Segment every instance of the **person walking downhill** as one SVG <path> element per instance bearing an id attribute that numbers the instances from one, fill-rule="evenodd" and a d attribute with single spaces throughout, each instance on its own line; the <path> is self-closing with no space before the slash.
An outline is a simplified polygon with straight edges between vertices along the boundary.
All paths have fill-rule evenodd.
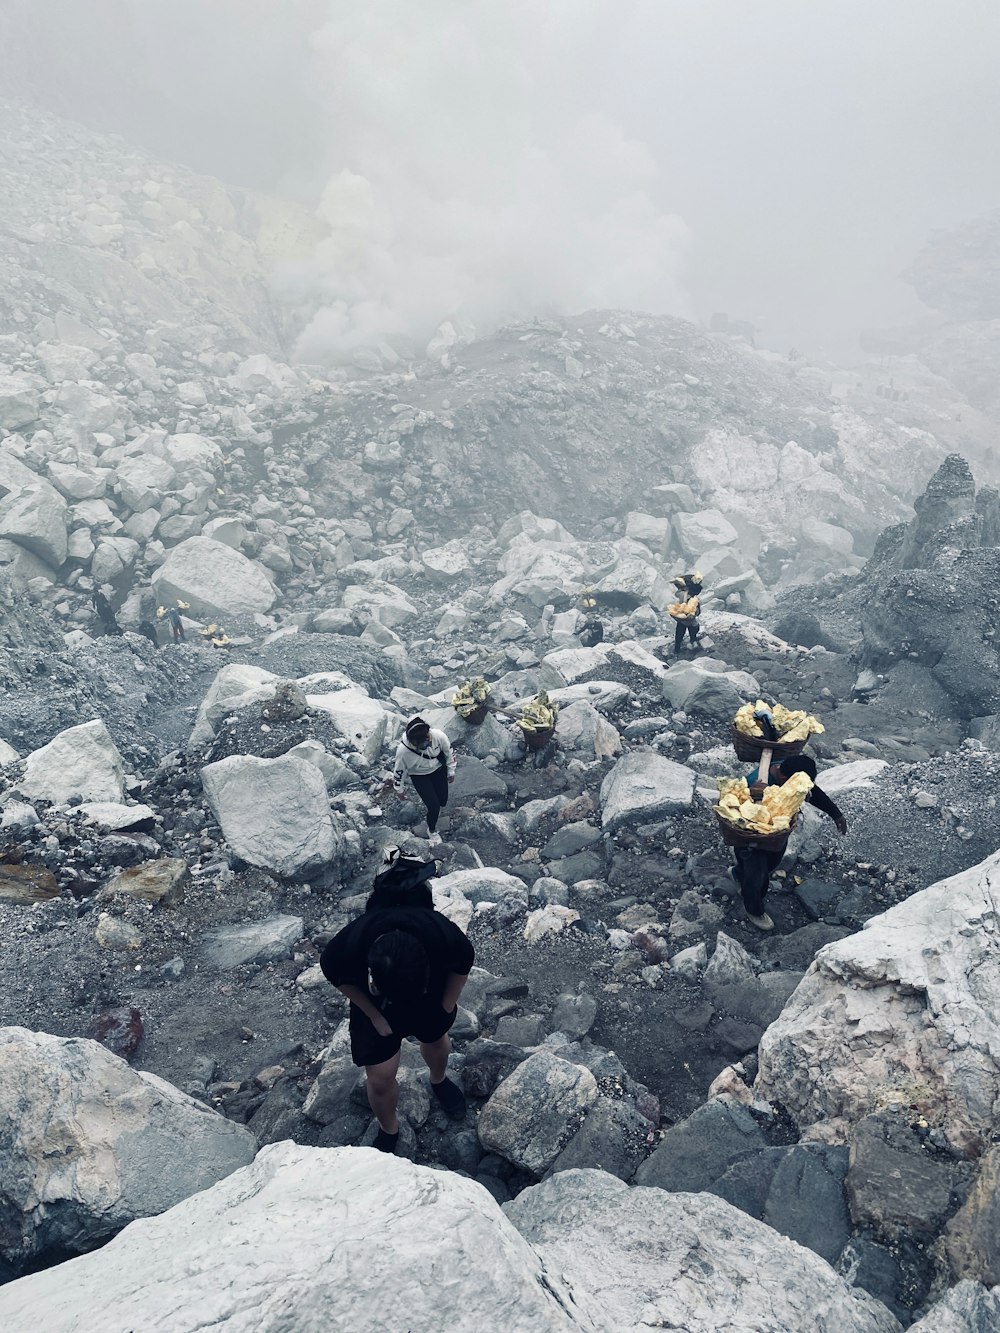
<path id="1" fill-rule="evenodd" d="M 772 877 L 787 850 L 788 836 L 776 847 L 766 851 L 753 846 L 737 847 L 734 852 L 736 863 L 730 873 L 740 888 L 746 916 L 759 930 L 771 930 L 775 924 L 765 909 L 765 900 Z M 840 808 L 816 783 L 818 769 L 814 759 L 805 755 L 793 755 L 770 766 L 767 783 L 763 785 L 759 779 L 759 768 L 752 770 L 746 778 L 753 800 L 759 800 L 765 786 L 782 785 L 795 773 L 803 771 L 814 783 L 805 799 L 834 821 L 839 833 L 847 833 L 847 820 Z"/>
<path id="2" fill-rule="evenodd" d="M 382 1152 L 394 1153 L 399 1137 L 397 1074 L 403 1038 L 415 1037 L 428 1070 L 432 1094 L 450 1120 L 462 1120 L 466 1113 L 466 1098 L 461 1088 L 445 1075 L 451 1046 L 448 1033 L 456 1019 L 458 1001 L 474 962 L 474 949 L 461 928 L 433 909 L 431 891 L 426 882 L 436 867 L 433 861 L 421 864 L 391 848 L 386 854 L 386 866 L 376 880 L 363 914 L 333 937 L 322 952 L 320 963 L 324 976 L 350 1000 L 349 1028 L 353 1063 L 366 1069 L 366 1095 L 379 1127 L 373 1146 Z"/>
<path id="3" fill-rule="evenodd" d="M 441 810 L 447 805 L 450 784 L 455 780 L 456 761 L 450 741 L 443 731 L 433 728 L 418 715 L 408 722 L 403 737 L 397 746 L 393 772 L 383 785 L 384 792 L 392 788 L 399 797 L 403 797 L 405 780 L 408 776 L 426 809 L 429 842 L 432 847 L 440 845 L 441 838 L 436 829 Z"/>
<path id="4" fill-rule="evenodd" d="M 670 614 L 676 623 L 675 630 L 674 655 L 680 655 L 684 644 L 685 635 L 689 636 L 692 650 L 696 652 L 700 650 L 699 638 L 700 628 L 701 597 L 703 584 L 700 572 L 696 570 L 678 577 L 672 581 L 678 589 L 678 595 L 685 600 L 674 605 L 679 608 L 684 606 L 684 613 L 670 609 Z"/>

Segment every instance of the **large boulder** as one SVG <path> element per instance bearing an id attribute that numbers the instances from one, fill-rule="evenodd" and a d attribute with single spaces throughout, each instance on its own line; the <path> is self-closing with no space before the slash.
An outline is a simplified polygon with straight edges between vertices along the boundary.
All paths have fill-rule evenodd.
<path id="1" fill-rule="evenodd" d="M 807 1329 L 820 1333 L 899 1333 L 899 1323 L 882 1304 L 837 1276 L 824 1260 L 710 1194 L 670 1193 L 652 1188 L 632 1188 L 604 1171 L 574 1170 L 557 1173 L 505 1205 L 504 1212 L 552 1271 L 599 1302 L 603 1330 L 676 1329 L 688 1333 L 743 1333 L 786 1333 Z"/>
<path id="2" fill-rule="evenodd" d="M 216 675 L 200 704 L 190 740 L 193 746 L 210 741 L 220 721 L 231 712 L 256 702 L 261 702 L 272 697 L 280 678 L 270 671 L 244 663 L 227 663 Z"/>
<path id="3" fill-rule="evenodd" d="M 215 618 L 238 617 L 267 612 L 275 601 L 275 591 L 262 567 L 224 543 L 207 537 L 193 536 L 181 542 L 169 552 L 165 561 L 153 574 L 152 582 L 160 602 L 186 601 L 194 614 Z"/>
<path id="4" fill-rule="evenodd" d="M 36 383 L 26 376 L 5 374 L 0 376 L 0 429 L 7 431 L 15 431 L 36 421 L 39 414 L 39 392 Z"/>
<path id="5" fill-rule="evenodd" d="M 271 760 L 235 754 L 201 769 L 202 783 L 211 808 L 231 849 L 243 860 L 288 878 L 311 876 L 320 872 L 336 858 L 342 842 L 332 820 L 324 776 L 314 764 L 285 755 Z"/>
<path id="6" fill-rule="evenodd" d="M 49 565 L 58 568 L 67 557 L 68 543 L 67 525 L 68 509 L 65 499 L 54 487 L 37 479 L 37 485 L 14 491 L 0 499 L 0 538 L 11 539 Z"/>
<path id="7" fill-rule="evenodd" d="M 696 776 L 691 769 L 649 751 L 642 750 L 629 753 L 617 762 L 604 779 L 600 792 L 603 828 L 611 833 L 626 825 L 650 823 L 689 809 L 694 796 Z"/>
<path id="8" fill-rule="evenodd" d="M 103 1242 L 135 1218 L 157 1214 L 251 1162 L 257 1147 L 253 1135 L 154 1075 L 136 1071 L 95 1041 L 66 1039 L 17 1027 L 0 1028 L 0 1121 L 4 1126 L 0 1168 L 0 1255 L 16 1267 L 44 1253 L 84 1252 Z M 0 1326 L 26 1328 L 25 1322 L 0 1316 Z"/>
<path id="9" fill-rule="evenodd" d="M 307 700 L 310 707 L 326 713 L 332 719 L 340 734 L 350 741 L 354 748 L 369 765 L 376 761 L 384 744 L 389 716 L 381 704 L 371 698 L 361 689 L 354 687 L 324 693 L 307 693 Z"/>
<path id="10" fill-rule="evenodd" d="M 673 519 L 674 529 L 684 555 L 692 559 L 709 548 L 734 546 L 738 543 L 739 535 L 736 529 L 718 509 L 709 509 L 693 513 L 678 512 Z"/>
<path id="11" fill-rule="evenodd" d="M 931 1307 L 921 1319 L 910 1325 L 909 1333 L 990 1333 L 1000 1327 L 1000 1289 L 988 1290 L 977 1282 L 967 1280 L 960 1282 Z"/>
<path id="12" fill-rule="evenodd" d="M 776 1022 L 769 1027 L 761 1041 L 757 1093 L 782 1104 L 807 1138 L 846 1142 L 852 1126 L 869 1113 L 873 1088 L 884 1102 L 917 1103 L 924 1118 L 941 1127 L 957 1149 L 974 1154 L 996 1131 L 1000 1089 L 1000 951 L 994 902 L 1000 852 L 972 868 L 938 883 L 867 922 L 863 931 L 823 947 Z"/>
<path id="13" fill-rule="evenodd" d="M 174 469 L 167 461 L 152 454 L 143 453 L 124 458 L 118 466 L 117 483 L 122 500 L 129 509 L 137 513 L 152 508 L 158 508 L 167 493 L 175 484 L 176 476 Z"/>
<path id="14" fill-rule="evenodd" d="M 27 797 L 63 803 L 77 795 L 87 801 L 121 803 L 124 795 L 124 770 L 121 756 L 103 721 L 96 719 L 62 731 L 47 744 L 28 756 L 19 788 Z"/>
<path id="15" fill-rule="evenodd" d="M 472 904 L 484 902 L 496 903 L 506 898 L 512 898 L 527 904 L 528 888 L 523 880 L 498 868 L 482 867 L 454 871 L 434 881 L 434 890 L 447 897 L 459 894 Z"/>
<path id="16" fill-rule="evenodd" d="M 40 1326 L 56 1333 L 87 1329 L 107 1333 L 179 1333 L 197 1328 L 275 1330 L 340 1329 L 375 1330 L 544 1330 L 549 1333 L 611 1329 L 584 1291 L 572 1293 L 556 1272 L 546 1268 L 482 1186 L 455 1173 L 437 1171 L 363 1148 L 321 1149 L 285 1142 L 265 1147 L 252 1165 L 164 1214 L 133 1225 L 102 1250 L 80 1261 L 71 1274 L 58 1267 L 0 1288 L 0 1323 L 11 1330 Z"/>
<path id="17" fill-rule="evenodd" d="M 483 1146 L 518 1166 L 540 1176 L 551 1166 L 579 1126 L 581 1119 L 597 1100 L 598 1086 L 593 1074 L 586 1068 L 563 1059 L 549 1051 L 539 1050 L 518 1066 L 501 1082 L 480 1112 L 477 1130 Z"/>
<path id="18" fill-rule="evenodd" d="M 755 677 L 744 671 L 714 671 L 694 662 L 682 662 L 673 666 L 663 675 L 661 685 L 663 695 L 675 709 L 711 714 L 721 717 L 731 716 L 749 699 L 756 699 L 759 695 L 760 687 Z"/>

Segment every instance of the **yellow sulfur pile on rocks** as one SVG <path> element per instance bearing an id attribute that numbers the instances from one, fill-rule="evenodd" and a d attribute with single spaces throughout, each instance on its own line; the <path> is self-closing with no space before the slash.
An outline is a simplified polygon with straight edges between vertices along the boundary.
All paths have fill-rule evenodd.
<path id="1" fill-rule="evenodd" d="M 689 600 L 668 605 L 667 609 L 670 616 L 675 619 L 680 620 L 687 620 L 697 615 L 699 608 L 699 599 L 692 596 Z"/>
<path id="2" fill-rule="evenodd" d="M 755 704 L 746 704 L 738 710 L 734 718 L 734 725 L 742 734 L 756 738 L 763 738 L 764 731 L 754 716 L 755 711 L 770 711 L 781 743 L 806 740 L 810 735 L 824 732 L 825 728 L 816 717 L 801 710 L 790 710 L 777 703 L 771 708 L 759 699 Z"/>
<path id="3" fill-rule="evenodd" d="M 490 686 L 483 677 L 477 677 L 465 682 L 452 698 L 452 705 L 461 717 L 466 718 L 487 702 L 491 694 Z"/>
<path id="4" fill-rule="evenodd" d="M 740 829 L 765 835 L 789 831 L 794 817 L 801 808 L 814 783 L 806 773 L 795 773 L 782 784 L 766 787 L 760 802 L 753 801 L 746 779 L 718 779 L 720 798 L 714 810 L 723 819 Z"/>

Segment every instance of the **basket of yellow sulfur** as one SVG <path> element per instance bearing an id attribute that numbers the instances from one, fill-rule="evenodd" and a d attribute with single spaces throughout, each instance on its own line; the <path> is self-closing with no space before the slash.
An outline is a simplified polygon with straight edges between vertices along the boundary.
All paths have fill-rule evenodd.
<path id="1" fill-rule="evenodd" d="M 768 833 L 758 832 L 748 828 L 739 827 L 716 811 L 714 811 L 725 844 L 734 847 L 745 847 L 750 846 L 764 850 L 779 850 L 788 839 L 797 822 L 798 816 L 793 816 L 790 820 L 787 828 L 781 829 Z"/>
<path id="2" fill-rule="evenodd" d="M 736 756 L 743 762 L 759 762 L 765 749 L 771 749 L 773 762 L 802 752 L 811 735 L 822 733 L 825 729 L 818 719 L 800 710 L 790 710 L 777 703 L 771 708 L 760 699 L 754 704 L 747 703 L 738 710 L 733 719 L 731 734 Z"/>

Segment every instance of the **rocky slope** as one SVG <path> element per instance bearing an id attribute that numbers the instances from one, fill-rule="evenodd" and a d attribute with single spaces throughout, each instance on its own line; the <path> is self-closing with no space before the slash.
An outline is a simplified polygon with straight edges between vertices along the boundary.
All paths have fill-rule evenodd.
<path id="1" fill-rule="evenodd" d="M 337 1214 L 350 1196 L 312 1164 L 332 1161 L 354 1191 L 386 1190 L 390 1172 L 451 1236 L 463 1218 L 490 1239 L 502 1290 L 525 1327 L 792 1327 L 807 1308 L 834 1327 L 891 1328 L 933 1314 L 957 1280 L 994 1281 L 995 853 L 1000 842 L 993 599 L 1000 534 L 981 452 L 978 489 L 962 458 L 947 457 L 967 425 L 935 414 L 932 401 L 892 402 L 681 322 L 598 313 L 510 328 L 466 346 L 443 335 L 418 365 L 389 364 L 384 354 L 334 378 L 280 362 L 281 320 L 261 285 L 266 248 L 214 184 L 170 176 L 170 191 L 149 193 L 139 178 L 155 164 L 73 130 L 73 154 L 43 148 L 39 192 L 96 182 L 93 207 L 48 222 L 71 258 L 65 286 L 46 252 L 12 233 L 5 243 L 33 316 L 0 341 L 0 1085 L 17 1096 L 18 1149 L 0 1160 L 0 1249 L 6 1278 L 100 1245 L 208 1182 L 163 1159 L 156 1188 L 134 1181 L 136 1159 L 191 1123 L 216 1144 L 212 1180 L 260 1145 L 293 1141 L 71 1268 L 108 1297 L 104 1264 L 128 1254 L 145 1273 L 150 1243 L 184 1327 L 204 1319 L 199 1284 L 173 1267 L 174 1228 L 246 1224 L 247 1246 L 258 1245 L 257 1196 L 286 1201 L 298 1237 L 303 1199 Z M 464 1124 L 453 1126 L 431 1102 L 415 1050 L 403 1062 L 402 1151 L 421 1165 L 374 1161 L 354 1146 L 372 1141 L 362 1082 L 348 1056 L 344 1002 L 316 966 L 328 938 L 362 909 L 381 851 L 391 843 L 429 855 L 419 807 L 377 793 L 405 717 L 419 710 L 451 735 L 460 760 L 443 835 L 437 906 L 469 932 L 480 963 L 463 996 L 452 1066 L 471 1100 Z M 759 697 L 808 708 L 826 730 L 814 740 L 824 785 L 848 814 L 848 834 L 809 810 L 796 832 L 770 904 L 777 929 L 758 935 L 741 911 L 711 811 L 716 777 L 740 772 L 728 733 L 736 707 Z M 672 575 L 694 562 L 706 573 L 705 652 L 674 662 L 664 609 Z M 137 297 L 83 319 L 89 287 L 134 272 L 143 228 L 167 232 L 148 311 Z M 58 1268 L 0 1292 L 0 1310 L 49 1301 L 53 1320 L 72 1319 L 74 1297 Z M 544 688 L 561 709 L 554 739 L 529 751 L 517 725 L 519 707 Z M 327 1262 L 322 1240 L 278 1281 L 271 1327 Z M 479 727 L 464 723 L 449 705 L 464 678 L 485 675 L 497 710 Z M 63 1111 L 124 1095 L 133 1117 L 66 1127 Z M 182 604 L 186 642 L 135 633 L 157 606 Z M 955 1286 L 946 1311 L 957 1329 L 991 1299 L 971 1281 Z M 677 1248 L 628 1258 L 612 1235 L 626 1213 L 631 1237 L 673 1237 Z M 776 1295 L 761 1264 L 736 1263 L 735 1247 L 795 1265 L 796 1278 Z M 461 1306 L 496 1311 L 471 1260 L 451 1294 Z M 580 646 L 580 595 L 587 592 L 604 627 L 603 642 Z M 234 1257 L 224 1314 L 237 1327 L 246 1276 Z M 870 1106 L 849 1078 L 862 1054 L 880 1090 Z M 181 274 L 206 273 L 215 326 Z M 565 1218 L 590 1217 L 587 1245 L 574 1257 Z M 142 1293 L 123 1283 L 128 1320 L 149 1321 Z M 703 1280 L 692 1235 L 725 1281 Z M 118 622 L 91 601 L 105 588 Z"/>

